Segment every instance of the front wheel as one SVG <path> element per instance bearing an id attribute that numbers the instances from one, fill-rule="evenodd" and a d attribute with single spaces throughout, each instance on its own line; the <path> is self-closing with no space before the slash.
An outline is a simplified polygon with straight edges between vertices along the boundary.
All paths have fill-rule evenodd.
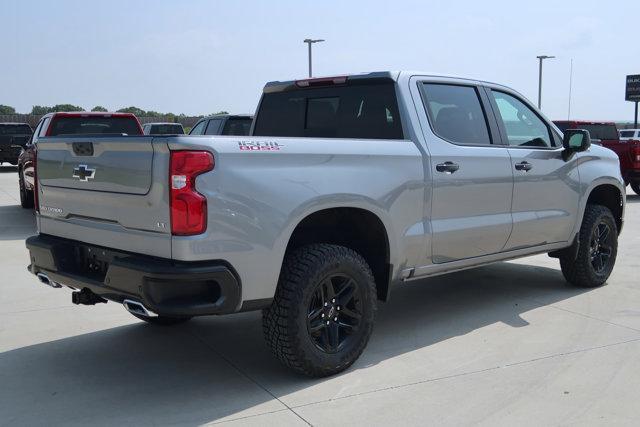
<path id="1" fill-rule="evenodd" d="M 272 306 L 263 311 L 263 332 L 268 345 L 283 364 L 297 372 L 312 377 L 321 377 L 336 374 L 346 369 L 356 361 L 366 346 L 372 331 L 377 306 L 375 282 L 370 268 L 362 256 L 349 248 L 328 244 L 312 244 L 295 250 L 286 256 Z"/>
<path id="2" fill-rule="evenodd" d="M 634 181 L 636 182 L 631 182 L 630 185 L 633 191 L 638 195 L 640 195 L 640 181 Z"/>
<path id="3" fill-rule="evenodd" d="M 568 282 L 579 287 L 596 287 L 604 284 L 610 275 L 614 267 L 617 254 L 617 226 L 611 211 L 606 207 L 598 205 L 587 205 L 578 238 L 579 246 L 578 253 L 575 259 L 569 255 L 560 256 L 560 262 L 563 275 Z"/>

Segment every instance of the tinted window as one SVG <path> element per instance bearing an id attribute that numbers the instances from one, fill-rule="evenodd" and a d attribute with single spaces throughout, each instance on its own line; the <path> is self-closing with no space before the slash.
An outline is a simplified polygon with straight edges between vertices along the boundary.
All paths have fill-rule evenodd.
<path id="1" fill-rule="evenodd" d="M 634 131 L 620 131 L 620 137 L 626 138 L 630 138 L 634 137 Z"/>
<path id="2" fill-rule="evenodd" d="M 189 134 L 192 135 L 202 135 L 204 132 L 205 127 L 207 123 L 207 121 L 205 120 L 201 120 L 203 121 L 198 122 L 192 129 Z"/>
<path id="3" fill-rule="evenodd" d="M 520 100 L 508 94 L 496 91 L 492 91 L 493 96 L 497 105 L 499 113 L 505 128 L 507 138 L 509 146 L 540 147 L 554 147 L 556 143 L 551 140 L 549 128 L 546 124 L 536 113 Z"/>
<path id="4" fill-rule="evenodd" d="M 32 133 L 32 129 L 27 125 L 0 125 L 0 135 L 29 135 Z"/>
<path id="5" fill-rule="evenodd" d="M 154 125 L 150 126 L 149 134 L 153 135 L 174 134 L 183 134 L 184 130 L 180 124 L 162 124 L 160 125 Z"/>
<path id="6" fill-rule="evenodd" d="M 51 124 L 51 128 L 48 132 L 49 136 L 67 135 L 76 134 L 115 134 L 140 135 L 141 133 L 137 120 L 131 117 L 94 117 L 90 116 L 82 117 L 67 117 L 63 116 L 54 118 Z"/>
<path id="7" fill-rule="evenodd" d="M 249 135 L 252 119 L 250 118 L 231 118 L 226 121 L 221 135 Z"/>
<path id="8" fill-rule="evenodd" d="M 563 133 L 568 129 L 570 128 L 569 124 L 565 122 L 554 122 L 554 123 Z"/>
<path id="9" fill-rule="evenodd" d="M 439 136 L 454 143 L 469 144 L 491 144 L 487 123 L 476 88 L 469 86 L 449 85 L 424 83 L 423 87 L 431 122 L 435 133 Z"/>
<path id="10" fill-rule="evenodd" d="M 38 134 L 38 137 L 42 137 L 46 135 L 46 131 L 49 124 L 51 120 L 51 117 L 47 117 L 43 122 Z"/>
<path id="11" fill-rule="evenodd" d="M 346 86 L 336 86 L 298 89 L 264 94 L 261 102 L 254 129 L 254 135 L 263 136 L 275 136 L 386 139 L 404 139 L 400 121 L 394 85 L 392 81 L 374 82 L 370 81 Z"/>
<path id="12" fill-rule="evenodd" d="M 578 124 L 576 128 L 588 130 L 591 138 L 605 140 L 618 140 L 618 134 L 617 127 L 613 124 Z"/>
<path id="13" fill-rule="evenodd" d="M 222 119 L 211 119 L 213 120 L 209 120 L 209 122 L 207 126 L 205 134 L 208 135 L 216 135 L 220 134 L 220 128 L 222 124 Z"/>

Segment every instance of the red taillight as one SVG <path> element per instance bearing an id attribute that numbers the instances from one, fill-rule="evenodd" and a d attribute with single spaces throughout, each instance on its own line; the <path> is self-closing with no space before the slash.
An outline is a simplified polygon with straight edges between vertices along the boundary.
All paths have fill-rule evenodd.
<path id="1" fill-rule="evenodd" d="M 197 176 L 214 168 L 214 159 L 211 153 L 206 151 L 171 151 L 170 163 L 169 185 L 170 193 L 171 231 L 173 235 L 194 235 L 203 233 L 207 227 L 207 202 L 205 197 L 196 191 L 195 182 Z"/>

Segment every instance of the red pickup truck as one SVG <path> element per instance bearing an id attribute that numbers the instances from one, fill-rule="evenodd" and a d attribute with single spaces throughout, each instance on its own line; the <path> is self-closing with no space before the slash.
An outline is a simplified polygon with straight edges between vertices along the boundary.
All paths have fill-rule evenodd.
<path id="1" fill-rule="evenodd" d="M 626 184 L 630 184 L 633 190 L 636 194 L 640 195 L 640 140 L 636 140 L 620 141 L 617 128 L 614 122 L 571 121 L 554 121 L 554 123 L 563 132 L 567 129 L 585 129 L 589 131 L 592 140 L 600 140 L 601 145 L 612 150 L 618 155 L 620 162 L 621 174 Z"/>

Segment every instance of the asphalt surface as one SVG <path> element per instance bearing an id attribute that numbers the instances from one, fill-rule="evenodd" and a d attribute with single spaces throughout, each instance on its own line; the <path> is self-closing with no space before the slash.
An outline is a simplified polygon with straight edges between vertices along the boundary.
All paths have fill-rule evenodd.
<path id="1" fill-rule="evenodd" d="M 74 307 L 69 290 L 47 288 L 25 270 L 29 260 L 23 239 L 35 233 L 34 214 L 19 207 L 16 168 L 0 167 L 0 425 L 192 425 L 221 423 L 231 425 L 559 425 L 640 425 L 640 368 L 640 198 L 629 192 L 625 228 L 621 237 L 617 265 L 606 287 L 590 290 L 567 287 L 556 260 L 543 255 L 467 271 L 394 288 L 390 303 L 381 304 L 372 339 L 361 358 L 344 374 L 314 381 L 291 373 L 273 358 L 262 340 L 260 312 L 197 319 L 175 327 L 157 327 L 140 322 L 115 303 Z"/>

